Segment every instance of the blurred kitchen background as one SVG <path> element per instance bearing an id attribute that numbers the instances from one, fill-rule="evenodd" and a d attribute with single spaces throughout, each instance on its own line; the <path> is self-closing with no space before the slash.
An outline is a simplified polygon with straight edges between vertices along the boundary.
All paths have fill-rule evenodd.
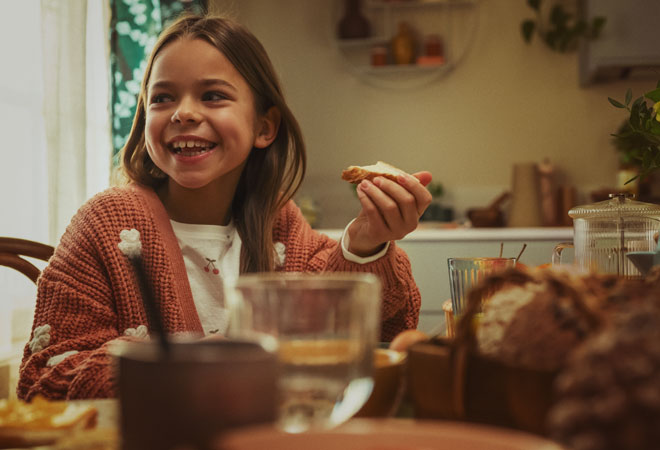
<path id="1" fill-rule="evenodd" d="M 309 150 L 309 170 L 301 194 L 317 202 L 319 210 L 318 228 L 342 227 L 359 209 L 350 189 L 338 179 L 341 170 L 350 164 L 364 165 L 383 160 L 408 171 L 429 170 L 445 190 L 440 202 L 453 208 L 457 219 L 465 216 L 466 209 L 489 204 L 499 193 L 511 189 L 514 163 L 541 162 L 547 157 L 555 167 L 557 185 L 573 186 L 578 190 L 576 202 L 587 201 L 592 191 L 616 185 L 619 161 L 611 136 L 627 117 L 608 103 L 607 97 L 622 99 L 629 86 L 636 97 L 655 87 L 660 71 L 649 77 L 648 71 L 632 70 L 629 79 L 617 79 L 626 71 L 616 71 L 602 82 L 581 83 L 579 50 L 563 53 L 546 46 L 537 36 L 528 45 L 521 36 L 521 23 L 536 16 L 525 0 L 485 0 L 453 8 L 420 8 L 412 13 L 405 8 L 393 11 L 414 26 L 423 18 L 426 33 L 437 33 L 449 49 L 452 37 L 467 47 L 452 70 L 438 69 L 439 76 L 417 86 L 408 77 L 388 77 L 386 86 L 379 86 L 377 75 L 357 74 L 338 38 L 338 23 L 347 9 L 344 0 L 216 0 L 212 4 L 217 12 L 230 11 L 262 40 L 280 74 L 288 99 L 301 124 Z M 647 5 L 659 20 L 660 10 L 654 1 L 623 2 L 599 0 L 586 2 L 617 13 L 604 15 L 608 21 L 594 44 L 637 31 Z M 646 35 L 634 40 L 638 54 L 653 52 L 648 60 L 660 66 L 660 55 L 650 23 Z M 374 30 L 381 22 L 364 0 L 361 8 Z M 560 3 L 573 12 L 578 2 L 544 0 L 544 8 Z M 630 10 L 638 13 L 629 24 L 621 20 Z M 428 20 L 436 20 L 437 29 L 430 30 Z"/>
<path id="2" fill-rule="evenodd" d="M 575 188 L 574 203 L 589 202 L 594 191 L 615 188 L 619 182 L 620 159 L 612 138 L 627 116 L 607 102 L 608 96 L 621 100 L 629 87 L 636 97 L 653 88 L 660 77 L 660 56 L 652 24 L 660 15 L 657 1 L 619 2 L 615 0 L 541 0 L 541 15 L 549 27 L 551 7 L 559 5 L 570 14 L 586 8 L 587 14 L 606 18 L 601 36 L 574 50 L 562 52 L 550 48 L 536 33 L 529 44 L 522 37 L 521 24 L 538 16 L 527 0 L 209 0 L 208 7 L 214 13 L 228 14 L 248 26 L 264 44 L 278 70 L 288 100 L 302 127 L 309 154 L 308 174 L 298 198 L 316 228 L 342 228 L 360 209 L 350 186 L 340 180 L 340 172 L 350 164 L 364 165 L 383 160 L 408 171 L 429 170 L 443 189 L 438 201 L 454 215 L 439 218 L 461 221 L 469 208 L 484 207 L 512 188 L 514 165 L 550 163 L 553 188 Z M 1 53 L 5 69 L 0 77 L 0 127 L 8 145 L 0 179 L 3 205 L 2 234 L 31 238 L 55 244 L 76 208 L 85 200 L 109 184 L 111 141 L 109 107 L 108 29 L 112 14 L 109 0 L 32 0 L 21 2 L 0 0 L 2 10 Z M 369 67 L 376 51 L 385 50 L 391 63 L 391 44 L 401 23 L 408 24 L 416 41 L 417 56 L 421 56 L 429 38 L 438 39 L 444 64 L 396 71 L 390 67 Z M 370 33 L 366 39 L 340 39 L 340 23 L 350 11 L 350 4 L 358 5 L 360 14 L 369 21 Z M 158 0 L 116 0 L 138 10 L 141 4 L 155 5 Z M 505 200 L 500 206 L 506 215 L 513 202 Z M 42 112 L 58 118 L 44 124 Z M 83 137 L 62 136 L 83 132 Z M 580 71 L 580 64 L 594 66 Z"/>
<path id="3" fill-rule="evenodd" d="M 367 165 L 382 160 L 411 172 L 427 170 L 433 173 L 440 213 L 401 244 L 410 254 L 423 299 L 421 329 L 436 330 L 442 318 L 441 303 L 448 297 L 445 260 L 449 256 L 495 256 L 503 243 L 505 256 L 516 256 L 524 243 L 531 244 L 523 261 L 532 264 L 548 263 L 553 245 L 572 236 L 567 208 L 634 185 L 621 186 L 632 174 L 612 138 L 629 114 L 610 105 L 608 96 L 623 102 L 628 87 L 636 98 L 655 87 L 660 75 L 660 52 L 655 24 L 660 20 L 660 2 L 653 0 L 246 0 L 208 0 L 209 11 L 228 15 L 245 24 L 263 43 L 281 77 L 286 96 L 301 125 L 308 148 L 308 173 L 297 199 L 314 226 L 335 237 L 360 208 L 352 188 L 339 175 L 349 165 Z M 111 77 L 109 35 L 128 35 L 148 47 L 157 34 L 110 27 L 118 7 L 139 14 L 179 2 L 162 0 L 0 0 L 0 130 L 5 146 L 0 170 L 0 235 L 30 239 L 55 245 L 73 214 L 85 200 L 110 185 L 112 152 L 118 137 L 111 134 Z M 35 286 L 3 267 L 0 276 L 5 298 L 0 299 L 0 364 L 7 353 L 15 361 L 29 333 Z M 562 52 L 550 47 L 535 30 L 552 30 L 552 25 L 570 25 L 554 36 L 557 43 L 577 23 L 561 13 L 577 15 L 581 10 L 588 26 L 597 16 L 606 19 L 599 37 Z M 517 225 L 527 228 L 468 234 L 467 212 L 486 209 L 481 225 Z M 540 207 L 543 192 L 552 194 L 554 217 L 549 221 L 537 214 L 527 218 L 524 213 Z M 405 59 L 410 37 L 414 41 L 412 65 L 399 66 L 392 62 Z M 135 81 L 122 96 L 127 115 L 137 86 Z M 537 24 L 527 43 L 520 29 L 531 21 Z M 452 234 L 429 234 L 431 228 L 460 228 Z M 517 197 L 522 220 L 510 224 Z M 536 225 L 553 225 L 552 231 L 534 230 Z M 181 1 L 181 9 L 202 2 Z"/>

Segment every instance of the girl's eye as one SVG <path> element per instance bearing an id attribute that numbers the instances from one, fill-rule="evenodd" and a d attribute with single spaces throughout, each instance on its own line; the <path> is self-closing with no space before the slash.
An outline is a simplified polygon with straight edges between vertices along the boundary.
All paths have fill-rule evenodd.
<path id="1" fill-rule="evenodd" d="M 157 94 L 151 97 L 151 103 L 163 103 L 168 101 L 172 101 L 172 97 L 170 95 L 166 94 Z"/>
<path id="2" fill-rule="evenodd" d="M 228 98 L 228 96 L 220 92 L 214 91 L 210 92 L 207 92 L 203 94 L 202 99 L 204 101 L 218 101 L 223 100 Z"/>

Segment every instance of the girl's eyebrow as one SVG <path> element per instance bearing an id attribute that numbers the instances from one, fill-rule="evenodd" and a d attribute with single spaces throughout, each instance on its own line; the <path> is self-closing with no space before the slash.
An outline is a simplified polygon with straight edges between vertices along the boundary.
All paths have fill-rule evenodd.
<path id="1" fill-rule="evenodd" d="M 224 86 L 236 91 L 236 87 L 227 81 L 222 79 L 208 78 L 210 79 L 201 79 L 195 83 L 203 87 L 218 85 Z M 150 84 L 149 89 L 166 89 L 171 88 L 176 84 L 165 80 L 160 80 L 162 81 L 157 81 L 152 84 Z"/>
<path id="2" fill-rule="evenodd" d="M 220 85 L 227 87 L 235 91 L 236 91 L 236 87 L 227 81 L 222 79 L 216 79 L 210 78 L 212 79 L 204 79 L 199 81 L 198 83 L 203 86 Z"/>
<path id="3" fill-rule="evenodd" d="M 160 88 L 160 89 L 164 89 L 171 88 L 174 84 L 174 83 L 167 81 L 158 81 L 153 83 L 149 83 L 148 89 L 150 90 Z"/>

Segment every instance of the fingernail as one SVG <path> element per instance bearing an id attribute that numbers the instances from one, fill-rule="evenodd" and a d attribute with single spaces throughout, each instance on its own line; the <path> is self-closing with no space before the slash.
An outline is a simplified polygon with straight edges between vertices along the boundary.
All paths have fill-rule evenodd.
<path id="1" fill-rule="evenodd" d="M 373 184 L 377 185 L 375 186 L 379 186 L 381 185 L 383 180 L 382 177 L 375 177 L 373 180 Z"/>
<path id="2" fill-rule="evenodd" d="M 360 183 L 358 187 L 362 190 L 366 190 L 368 189 L 370 184 L 372 184 L 367 180 L 365 179 Z"/>

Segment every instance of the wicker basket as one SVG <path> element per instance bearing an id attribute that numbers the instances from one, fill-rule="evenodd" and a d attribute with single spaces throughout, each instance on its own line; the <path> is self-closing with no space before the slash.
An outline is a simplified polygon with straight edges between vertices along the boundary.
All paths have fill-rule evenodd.
<path id="1" fill-rule="evenodd" d="M 444 338 L 435 338 L 430 341 L 417 344 L 408 351 L 408 390 L 414 406 L 416 418 L 425 418 L 463 420 L 515 428 L 545 435 L 545 416 L 552 403 L 552 387 L 556 372 L 533 370 L 508 366 L 456 345 L 455 341 Z"/>
<path id="2" fill-rule="evenodd" d="M 470 292 L 465 312 L 456 325 L 454 338 L 436 337 L 430 340 L 416 344 L 409 349 L 407 371 L 409 395 L 414 407 L 416 417 L 423 418 L 463 420 L 514 428 L 545 435 L 545 419 L 553 401 L 553 382 L 559 370 L 538 370 L 513 366 L 480 354 L 477 350 L 474 322 L 474 317 L 481 309 L 481 298 L 494 287 L 492 281 L 489 285 L 475 288 Z M 521 285 L 531 280 L 524 272 L 511 269 L 508 274 L 500 275 L 500 281 Z M 582 300 L 576 293 L 561 292 L 571 298 L 578 308 L 583 309 Z"/>

